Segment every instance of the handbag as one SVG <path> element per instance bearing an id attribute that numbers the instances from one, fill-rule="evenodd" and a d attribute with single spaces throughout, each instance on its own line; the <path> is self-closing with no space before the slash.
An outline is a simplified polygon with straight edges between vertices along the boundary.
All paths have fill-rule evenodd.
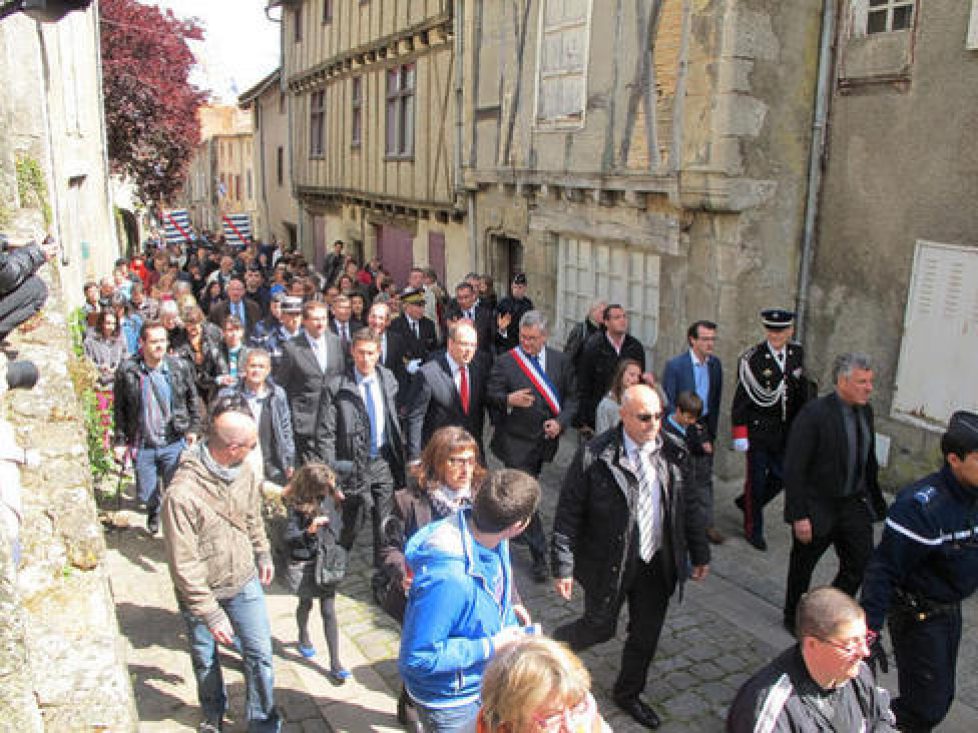
<path id="1" fill-rule="evenodd" d="M 329 526 L 325 525 L 318 529 L 319 537 L 315 569 L 315 579 L 318 586 L 326 586 L 336 584 L 344 577 L 347 566 L 347 550 L 337 543 L 335 536 L 325 536 L 331 534 Z"/>

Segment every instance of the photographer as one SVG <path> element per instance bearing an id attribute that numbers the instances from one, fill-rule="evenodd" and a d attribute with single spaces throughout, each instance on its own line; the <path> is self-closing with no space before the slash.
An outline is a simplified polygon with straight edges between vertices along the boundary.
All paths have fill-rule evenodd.
<path id="1" fill-rule="evenodd" d="M 21 246 L 16 246 L 3 235 L 0 235 L 0 342 L 4 341 L 10 332 L 40 310 L 47 298 L 48 293 L 46 285 L 36 274 L 40 267 L 56 256 L 57 246 L 51 237 L 46 238 L 42 247 L 31 241 Z"/>

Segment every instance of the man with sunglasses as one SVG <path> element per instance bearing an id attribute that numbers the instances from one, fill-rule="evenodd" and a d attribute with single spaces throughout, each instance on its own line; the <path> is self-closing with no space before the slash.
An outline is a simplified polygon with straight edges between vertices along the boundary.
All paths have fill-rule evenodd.
<path id="1" fill-rule="evenodd" d="M 959 410 L 952 415 L 941 441 L 944 467 L 900 491 L 887 516 L 883 534 L 866 570 L 862 598 L 870 628 L 880 633 L 885 617 L 888 621 L 897 665 L 900 694 L 893 705 L 900 730 L 916 733 L 933 730 L 945 719 L 954 697 L 956 663 L 962 632 L 961 603 L 978 590 L 978 414 Z M 881 645 L 877 646 L 870 662 L 886 660 Z"/>
<path id="2" fill-rule="evenodd" d="M 887 692 L 876 686 L 873 674 L 863 660 L 869 656 L 875 634 L 867 629 L 864 613 L 856 601 L 838 589 L 824 586 L 812 590 L 803 596 L 797 607 L 797 643 L 749 679 L 738 692 L 728 712 L 727 733 L 772 733 L 786 731 L 813 733 L 825 731 L 879 733 L 896 731 Z"/>
<path id="3" fill-rule="evenodd" d="M 682 450 L 659 436 L 664 407 L 657 393 L 647 385 L 633 385 L 623 394 L 620 425 L 601 434 L 579 448 L 565 475 L 554 521 L 552 564 L 558 594 L 569 601 L 575 578 L 584 589 L 584 617 L 556 629 L 552 636 L 577 652 L 614 637 L 621 605 L 628 601 L 629 622 L 620 671 L 612 692 L 617 705 L 644 727 L 657 729 L 661 722 L 656 712 L 638 697 L 644 689 L 672 593 L 688 576 L 697 581 L 706 578 L 710 554 L 702 514 L 695 502 L 687 502 L 680 466 L 685 457 Z"/>

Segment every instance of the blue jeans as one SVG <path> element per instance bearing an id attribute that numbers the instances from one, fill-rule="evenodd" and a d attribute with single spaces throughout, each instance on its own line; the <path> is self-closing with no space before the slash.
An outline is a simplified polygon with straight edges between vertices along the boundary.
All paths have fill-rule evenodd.
<path id="1" fill-rule="evenodd" d="M 264 594 L 259 581 L 255 578 L 244 586 L 238 594 L 231 598 L 218 601 L 228 617 L 241 646 L 246 688 L 246 712 L 249 733 L 276 733 L 282 724 L 274 704 L 274 680 L 271 635 Z M 205 623 L 192 615 L 181 605 L 181 611 L 188 628 L 191 645 L 191 654 L 201 708 L 206 720 L 216 723 L 222 720 L 226 709 L 227 699 L 216 641 Z"/>
<path id="2" fill-rule="evenodd" d="M 146 446 L 137 449 L 134 463 L 135 475 L 139 500 L 147 505 L 147 510 L 149 514 L 157 513 L 161 500 L 161 494 L 158 484 L 158 476 L 162 473 L 162 485 L 164 489 L 168 486 L 179 464 L 180 456 L 186 446 L 186 440 L 181 438 L 165 446 L 157 447 Z"/>
<path id="3" fill-rule="evenodd" d="M 424 728 L 425 733 L 455 733 L 474 729 L 470 725 L 476 718 L 480 709 L 480 703 L 476 701 L 461 706 L 446 708 L 432 708 L 416 703 L 416 710 Z"/>

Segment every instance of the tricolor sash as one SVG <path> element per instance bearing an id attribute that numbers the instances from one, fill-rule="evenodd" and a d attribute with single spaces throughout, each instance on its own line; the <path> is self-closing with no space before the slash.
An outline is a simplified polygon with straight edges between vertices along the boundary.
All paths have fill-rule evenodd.
<path id="1" fill-rule="evenodd" d="M 555 388 L 537 361 L 529 358 L 523 351 L 521 347 L 516 347 L 509 352 L 517 365 L 542 397 L 555 417 L 560 413 L 561 409 L 559 399 Z"/>

